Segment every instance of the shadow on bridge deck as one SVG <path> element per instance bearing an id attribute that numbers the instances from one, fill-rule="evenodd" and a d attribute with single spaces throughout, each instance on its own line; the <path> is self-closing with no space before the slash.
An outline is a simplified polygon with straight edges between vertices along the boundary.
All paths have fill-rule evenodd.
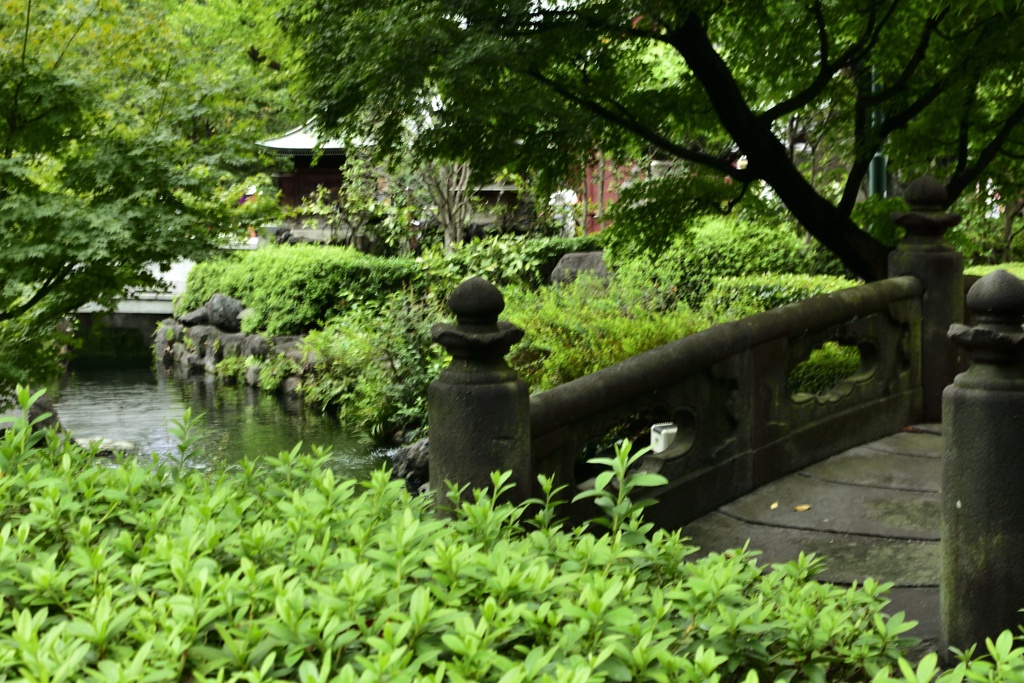
<path id="1" fill-rule="evenodd" d="M 801 551 L 825 557 L 827 570 L 816 578 L 838 584 L 860 583 L 867 577 L 894 584 L 887 613 L 905 612 L 907 619 L 920 622 L 909 634 L 923 641 L 907 655 L 916 660 L 935 649 L 940 630 L 939 601 L 940 554 L 939 550 L 941 457 L 941 425 L 920 424 L 874 442 L 847 451 L 764 486 L 685 526 L 682 533 L 702 549 L 695 557 L 741 546 L 749 539 L 751 548 L 763 551 L 759 563 L 770 564 L 796 559 Z"/>

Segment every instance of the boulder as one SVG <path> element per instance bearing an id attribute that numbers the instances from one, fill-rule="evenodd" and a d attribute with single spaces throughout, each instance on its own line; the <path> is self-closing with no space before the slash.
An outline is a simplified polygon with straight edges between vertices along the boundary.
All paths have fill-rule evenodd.
<path id="1" fill-rule="evenodd" d="M 598 277 L 603 279 L 609 276 L 603 257 L 603 251 L 594 251 L 590 252 L 579 252 L 566 254 L 559 260 L 551 274 L 551 284 L 574 281 L 580 272 L 589 271 Z"/>
<path id="2" fill-rule="evenodd" d="M 252 386 L 257 386 L 259 381 L 259 376 L 262 365 L 250 365 L 245 368 L 244 378 L 247 385 Z"/>
<path id="3" fill-rule="evenodd" d="M 420 493 L 422 487 L 429 482 L 429 438 L 423 438 L 410 445 L 396 449 L 392 455 L 392 465 L 391 480 L 404 480 L 408 491 L 414 495 Z"/>
<path id="4" fill-rule="evenodd" d="M 160 322 L 157 329 L 154 340 L 154 355 L 157 362 L 164 365 L 169 365 L 173 363 L 173 350 L 174 342 L 179 339 L 184 327 L 172 318 L 168 318 Z"/>
<path id="5" fill-rule="evenodd" d="M 192 351 L 186 349 L 179 358 L 178 363 L 180 370 L 186 377 L 191 376 L 205 374 L 206 371 L 204 358 L 200 355 Z"/>
<path id="6" fill-rule="evenodd" d="M 253 356 L 262 359 L 266 358 L 271 352 L 271 345 L 262 335 L 256 334 L 248 335 L 242 349 L 241 355 L 244 357 Z"/>
<path id="7" fill-rule="evenodd" d="M 241 300 L 226 296 L 219 293 L 214 293 L 205 306 L 208 313 L 208 323 L 224 331 L 235 332 L 239 331 L 241 322 L 240 315 L 246 307 Z"/>
<path id="8" fill-rule="evenodd" d="M 303 337 L 295 335 L 289 335 L 285 336 L 276 336 L 271 338 L 270 342 L 273 347 L 275 355 L 285 354 L 292 350 L 297 349 L 302 345 Z"/>
<path id="9" fill-rule="evenodd" d="M 186 326 L 203 325 L 207 324 L 209 321 L 209 313 L 206 307 L 203 306 L 178 317 L 176 318 L 181 324 Z"/>
<path id="10" fill-rule="evenodd" d="M 286 396 L 299 396 L 299 390 L 302 385 L 302 381 L 300 377 L 293 375 L 286 378 L 280 385 L 280 391 Z"/>
<path id="11" fill-rule="evenodd" d="M 243 356 L 244 349 L 248 339 L 247 335 L 236 333 L 228 333 L 220 335 L 220 350 L 223 357 L 230 357 Z"/>
<path id="12" fill-rule="evenodd" d="M 49 413 L 49 417 L 37 423 L 33 426 L 32 431 L 36 432 L 55 427 L 60 431 L 64 431 L 55 408 L 51 399 L 43 394 L 29 409 L 27 417 L 30 423 L 44 414 Z M 14 422 L 11 420 L 0 421 L 0 434 L 14 427 Z"/>

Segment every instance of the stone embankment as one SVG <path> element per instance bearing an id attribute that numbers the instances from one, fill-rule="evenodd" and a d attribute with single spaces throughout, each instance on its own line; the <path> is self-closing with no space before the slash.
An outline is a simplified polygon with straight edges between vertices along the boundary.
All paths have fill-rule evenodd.
<path id="1" fill-rule="evenodd" d="M 187 377 L 206 374 L 217 375 L 217 364 L 226 358 L 252 359 L 246 366 L 242 380 L 251 387 L 258 385 L 263 364 L 281 355 L 292 361 L 298 370 L 279 384 L 279 391 L 296 395 L 303 375 L 311 371 L 316 361 L 315 355 L 304 350 L 301 336 L 283 336 L 265 337 L 259 334 L 240 333 L 241 322 L 247 312 L 241 301 L 215 293 L 204 306 L 176 318 L 170 318 L 161 322 L 156 337 L 154 351 L 157 362 Z M 234 377 L 224 377 L 230 381 Z"/>

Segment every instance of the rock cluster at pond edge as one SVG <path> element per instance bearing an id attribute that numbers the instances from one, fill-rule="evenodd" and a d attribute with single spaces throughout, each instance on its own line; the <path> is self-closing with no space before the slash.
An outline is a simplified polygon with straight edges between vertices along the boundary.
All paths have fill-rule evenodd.
<path id="1" fill-rule="evenodd" d="M 286 377 L 279 386 L 283 392 L 295 394 L 301 384 L 301 375 L 312 368 L 316 361 L 315 355 L 302 349 L 302 336 L 278 336 L 267 338 L 259 334 L 245 334 L 238 331 L 246 310 L 242 301 L 215 293 L 204 306 L 176 318 L 170 318 L 161 322 L 156 337 L 154 351 L 157 362 L 181 372 L 185 377 L 205 374 L 216 375 L 216 365 L 226 357 L 253 358 L 257 361 L 245 369 L 244 380 L 249 385 L 257 386 L 262 363 L 281 355 L 293 361 L 299 369 L 299 374 Z"/>

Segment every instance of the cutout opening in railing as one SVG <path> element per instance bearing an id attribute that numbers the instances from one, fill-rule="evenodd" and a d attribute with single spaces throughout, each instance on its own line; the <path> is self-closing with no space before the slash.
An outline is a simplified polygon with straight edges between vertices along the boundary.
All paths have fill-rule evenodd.
<path id="1" fill-rule="evenodd" d="M 851 341 L 834 340 L 826 342 L 812 351 L 808 358 L 794 367 L 787 380 L 787 388 L 792 400 L 798 404 L 814 400 L 821 402 L 834 402 L 848 395 L 856 384 L 872 379 L 877 363 L 877 351 L 871 343 L 856 344 Z"/>
<path id="2" fill-rule="evenodd" d="M 691 450 L 696 442 L 698 430 L 697 415 L 693 410 L 686 408 L 670 411 L 664 408 L 656 408 L 635 413 L 622 423 L 609 430 L 604 437 L 585 446 L 574 462 L 574 476 L 576 482 L 583 483 L 596 477 L 604 468 L 587 462 L 594 457 L 613 457 L 615 450 L 615 446 L 624 439 L 630 439 L 633 453 L 651 445 L 652 426 L 663 424 L 672 424 L 675 428 L 675 433 L 668 448 L 662 452 L 652 455 L 660 459 L 672 459 L 684 456 Z"/>

